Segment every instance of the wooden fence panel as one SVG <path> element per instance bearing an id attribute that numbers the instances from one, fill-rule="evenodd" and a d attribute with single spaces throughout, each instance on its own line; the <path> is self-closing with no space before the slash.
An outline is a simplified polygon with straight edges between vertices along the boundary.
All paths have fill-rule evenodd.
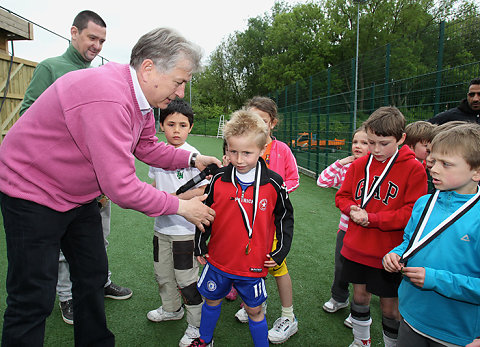
<path id="1" fill-rule="evenodd" d="M 3 106 L 0 113 L 0 144 L 8 131 L 19 118 L 19 110 L 26 90 L 30 82 L 37 63 L 16 57 L 13 57 L 13 63 L 10 72 L 10 79 L 6 96 L 4 101 L 5 89 L 11 62 L 11 56 L 0 52 L 0 102 L 3 102 Z"/>

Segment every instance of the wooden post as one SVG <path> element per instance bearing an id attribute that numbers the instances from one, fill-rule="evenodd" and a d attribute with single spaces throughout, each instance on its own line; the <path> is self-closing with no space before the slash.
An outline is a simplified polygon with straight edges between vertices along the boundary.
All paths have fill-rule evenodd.
<path id="1" fill-rule="evenodd" d="M 6 54 L 8 53 L 8 40 L 6 32 L 2 30 L 0 30 L 0 52 L 2 52 Z"/>
<path id="2" fill-rule="evenodd" d="M 9 41 L 18 40 L 33 40 L 33 24 L 6 10 L 0 8 L 0 71 L 9 71 L 0 77 L 0 92 L 2 96 L 5 95 L 0 113 L 0 144 L 7 132 L 19 118 L 19 112 L 24 94 L 32 76 L 36 63 L 16 57 L 12 58 L 9 54 L 8 47 Z M 7 89 L 5 94 L 5 87 Z"/>

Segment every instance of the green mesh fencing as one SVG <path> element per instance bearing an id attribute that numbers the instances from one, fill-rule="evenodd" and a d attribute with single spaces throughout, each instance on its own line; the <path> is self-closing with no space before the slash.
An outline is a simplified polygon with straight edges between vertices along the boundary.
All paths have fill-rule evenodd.
<path id="1" fill-rule="evenodd" d="M 480 76 L 480 35 L 478 29 L 480 22 L 479 17 L 447 24 L 443 22 L 428 27 L 414 35 L 359 55 L 358 63 L 357 113 L 354 109 L 355 91 L 355 59 L 336 65 L 309 77 L 269 94 L 278 104 L 280 119 L 274 135 L 280 140 L 290 145 L 299 166 L 309 171 L 316 176 L 326 167 L 338 159 L 350 155 L 352 133 L 374 110 L 382 106 L 394 105 L 402 111 L 408 122 L 429 119 L 440 112 L 458 105 L 461 100 L 465 98 L 469 83 L 474 78 Z"/>

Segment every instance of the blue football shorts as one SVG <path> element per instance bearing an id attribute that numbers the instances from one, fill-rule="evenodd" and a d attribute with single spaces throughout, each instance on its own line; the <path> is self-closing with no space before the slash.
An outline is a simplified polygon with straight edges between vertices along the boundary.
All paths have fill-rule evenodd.
<path id="1" fill-rule="evenodd" d="M 219 270 L 216 271 L 211 264 L 207 263 L 205 266 L 199 279 L 197 285 L 199 292 L 206 298 L 210 300 L 216 300 L 223 299 L 228 294 L 231 289 L 232 284 L 246 305 L 253 308 L 259 306 L 267 299 L 267 295 L 264 278 L 250 277 L 237 276 L 228 274 Z"/>

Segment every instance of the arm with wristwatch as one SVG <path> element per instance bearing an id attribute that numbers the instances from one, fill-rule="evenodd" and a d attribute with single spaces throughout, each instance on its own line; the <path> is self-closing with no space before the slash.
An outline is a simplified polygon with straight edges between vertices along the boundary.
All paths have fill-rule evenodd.
<path id="1" fill-rule="evenodd" d="M 210 225 L 213 221 L 215 217 L 215 211 L 202 203 L 206 199 L 207 195 L 205 193 L 204 195 L 195 197 L 189 200 L 185 200 L 179 199 L 179 206 L 177 212 L 177 214 L 182 216 L 195 225 L 202 231 L 204 231 L 204 225 Z M 215 164 L 221 168 L 221 163 L 219 159 L 211 156 L 206 156 L 196 153 L 192 153 L 190 156 L 189 163 L 191 167 L 195 167 L 201 171 L 206 168 L 210 164 Z"/>

